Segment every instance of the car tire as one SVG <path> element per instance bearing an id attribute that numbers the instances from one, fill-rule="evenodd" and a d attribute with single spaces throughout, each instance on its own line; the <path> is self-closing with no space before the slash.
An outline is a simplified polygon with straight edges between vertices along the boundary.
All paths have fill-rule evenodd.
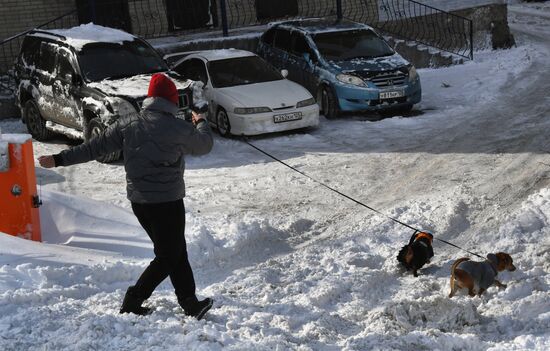
<path id="1" fill-rule="evenodd" d="M 225 137 L 229 137 L 231 134 L 231 127 L 230 123 L 229 118 L 226 111 L 222 108 L 220 108 L 217 113 L 216 116 L 216 124 L 218 132 L 221 136 Z"/>
<path id="2" fill-rule="evenodd" d="M 40 113 L 37 103 L 31 99 L 26 102 L 24 111 L 25 111 L 24 117 L 28 132 L 32 135 L 33 138 L 39 141 L 43 141 L 47 140 L 51 138 L 54 133 L 46 128 L 46 122 Z"/>
<path id="3" fill-rule="evenodd" d="M 87 124 L 85 132 L 85 140 L 88 141 L 103 134 L 106 128 L 104 124 L 101 122 L 100 118 L 97 117 L 90 120 Z M 111 163 L 116 161 L 120 159 L 122 154 L 120 150 L 112 153 L 98 157 L 96 161 L 103 163 Z"/>
<path id="4" fill-rule="evenodd" d="M 399 108 L 398 108 L 397 112 L 405 114 L 410 113 L 413 108 L 414 105 L 412 104 L 408 104 L 404 106 Z"/>
<path id="5" fill-rule="evenodd" d="M 327 119 L 334 119 L 338 118 L 341 112 L 339 108 L 337 99 L 331 88 L 328 86 L 323 86 L 320 90 L 320 104 L 322 112 Z"/>

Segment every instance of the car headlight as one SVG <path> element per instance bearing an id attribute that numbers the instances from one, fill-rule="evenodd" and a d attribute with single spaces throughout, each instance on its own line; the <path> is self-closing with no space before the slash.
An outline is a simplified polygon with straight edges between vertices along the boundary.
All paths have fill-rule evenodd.
<path id="1" fill-rule="evenodd" d="M 338 81 L 343 82 L 341 83 L 349 84 L 362 87 L 366 87 L 366 84 L 363 79 L 360 78 L 352 75 L 344 74 L 338 74 L 336 77 Z"/>
<path id="2" fill-rule="evenodd" d="M 299 108 L 314 105 L 316 102 L 314 98 L 313 97 L 311 98 L 306 100 L 300 101 L 296 104 L 296 108 Z"/>
<path id="3" fill-rule="evenodd" d="M 251 114 L 262 113 L 271 112 L 271 109 L 267 107 L 253 107 L 249 108 L 236 108 L 234 109 L 234 113 L 239 114 Z"/>
<path id="4" fill-rule="evenodd" d="M 412 81 L 418 78 L 418 75 L 416 69 L 412 64 L 409 69 L 409 81 Z"/>

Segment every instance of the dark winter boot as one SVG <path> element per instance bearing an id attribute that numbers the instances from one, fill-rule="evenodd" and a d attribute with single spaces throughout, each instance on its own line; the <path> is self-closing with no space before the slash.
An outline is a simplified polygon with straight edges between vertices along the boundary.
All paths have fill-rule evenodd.
<path id="1" fill-rule="evenodd" d="M 141 306 L 145 299 L 141 297 L 134 291 L 134 287 L 132 286 L 128 288 L 128 289 L 125 295 L 120 312 L 121 313 L 133 313 L 141 316 L 150 314 L 153 310 L 151 308 L 143 307 Z"/>
<path id="2" fill-rule="evenodd" d="M 213 305 L 213 301 L 210 297 L 200 301 L 195 297 L 191 297 L 183 300 L 183 301 L 178 299 L 180 305 L 183 309 L 186 315 L 195 317 L 197 320 L 201 320 L 206 313 Z"/>

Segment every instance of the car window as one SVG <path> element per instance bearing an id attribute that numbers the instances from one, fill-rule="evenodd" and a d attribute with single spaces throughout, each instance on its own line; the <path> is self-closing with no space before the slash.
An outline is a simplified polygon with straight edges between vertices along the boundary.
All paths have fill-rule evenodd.
<path id="1" fill-rule="evenodd" d="M 308 43 L 302 33 L 297 32 L 293 32 L 291 36 L 291 53 L 301 58 L 306 53 L 310 55 L 311 60 L 316 61 L 316 55 L 314 55 L 313 51 Z"/>
<path id="2" fill-rule="evenodd" d="M 290 31 L 283 29 L 277 29 L 275 35 L 274 46 L 279 49 L 286 51 L 290 51 L 291 36 Z"/>
<path id="3" fill-rule="evenodd" d="M 72 64 L 72 56 L 71 52 L 65 49 L 61 48 L 58 53 L 58 70 L 57 75 L 60 79 L 64 80 L 68 80 L 71 76 L 75 74 L 75 71 Z"/>
<path id="4" fill-rule="evenodd" d="M 24 41 L 22 45 L 21 52 L 21 56 L 22 64 L 26 66 L 35 66 L 39 57 L 40 47 L 40 41 L 38 38 L 31 36 L 27 36 Z"/>
<path id="5" fill-rule="evenodd" d="M 270 29 L 262 35 L 262 40 L 265 44 L 272 45 L 274 44 L 275 32 L 275 30 L 274 29 Z"/>
<path id="6" fill-rule="evenodd" d="M 208 77 L 205 66 L 204 62 L 200 59 L 195 58 L 191 58 L 183 62 L 175 67 L 174 70 L 181 75 L 186 79 L 189 79 L 203 82 L 205 85 L 208 81 Z"/>
<path id="7" fill-rule="evenodd" d="M 393 50 L 387 43 L 371 30 L 352 30 L 352 31 L 320 33 L 314 36 L 313 39 L 321 55 L 328 60 L 337 61 L 378 57 L 387 56 L 394 54 Z"/>
<path id="8" fill-rule="evenodd" d="M 216 88 L 222 88 L 243 85 L 282 80 L 281 73 L 276 70 L 265 61 L 257 56 L 248 56 L 214 61 L 208 62 L 208 67 L 213 86 Z"/>
<path id="9" fill-rule="evenodd" d="M 129 77 L 142 74 L 147 74 L 167 71 L 168 69 L 165 63 L 155 50 L 141 40 L 133 40 L 131 41 L 125 41 L 121 44 L 113 43 L 98 42 L 86 44 L 78 53 L 78 60 L 81 72 L 88 81 L 100 81 L 104 79 L 115 79 Z"/>
<path id="10" fill-rule="evenodd" d="M 40 55 L 39 59 L 37 63 L 37 68 L 46 72 L 53 73 L 55 66 L 55 60 L 57 45 L 50 43 L 46 42 L 42 42 L 40 46 Z"/>

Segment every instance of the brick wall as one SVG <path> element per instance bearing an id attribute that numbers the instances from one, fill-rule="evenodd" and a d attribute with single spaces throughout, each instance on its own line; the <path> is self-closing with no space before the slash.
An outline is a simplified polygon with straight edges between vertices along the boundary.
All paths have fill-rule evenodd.
<path id="1" fill-rule="evenodd" d="M 40 24 L 48 21 L 72 10 L 75 10 L 75 0 L 2 0 L 0 15 L 0 39 L 6 38 L 18 33 L 32 28 Z"/>
<path id="2" fill-rule="evenodd" d="M 0 40 L 8 38 L 37 26 L 69 12 L 75 9 L 75 0 L 2 0 L 0 11 Z M 14 59 L 18 53 L 23 38 L 19 38 L 1 46 L 0 49 L 0 73 L 6 71 L 12 64 Z M 48 28 L 59 27 L 69 27 L 77 24 L 76 14 L 62 19 L 51 24 Z"/>

